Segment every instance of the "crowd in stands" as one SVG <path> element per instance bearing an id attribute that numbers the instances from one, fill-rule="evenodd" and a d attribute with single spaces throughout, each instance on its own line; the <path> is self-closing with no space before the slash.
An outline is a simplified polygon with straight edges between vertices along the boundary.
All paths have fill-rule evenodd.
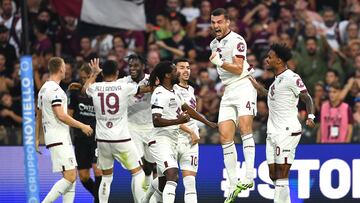
<path id="1" fill-rule="evenodd" d="M 303 128 L 302 143 L 314 143 L 327 142 L 321 137 L 332 136 L 340 136 L 342 129 L 347 129 L 345 137 L 342 142 L 360 143 L 360 0 L 234 0 L 230 1 L 210 0 L 158 0 L 144 1 L 147 22 L 145 31 L 125 30 L 118 30 L 106 33 L 99 31 L 97 36 L 89 36 L 79 30 L 79 20 L 71 16 L 59 16 L 51 0 L 28 0 L 30 44 L 33 63 L 35 96 L 48 77 L 47 62 L 52 56 L 62 56 L 66 62 L 66 79 L 61 82 L 61 87 L 66 91 L 69 84 L 79 80 L 78 70 L 81 65 L 96 57 L 105 60 L 114 60 L 118 62 L 119 78 L 128 75 L 127 56 L 134 53 L 144 56 L 147 60 L 147 73 L 151 71 L 160 60 L 171 60 L 181 57 L 188 58 L 191 62 L 191 84 L 195 89 L 197 97 L 197 110 L 212 121 L 217 121 L 219 104 L 224 88 L 220 81 L 215 67 L 207 60 L 211 54 L 209 43 L 213 38 L 210 26 L 211 9 L 223 7 L 227 10 L 231 20 L 231 29 L 246 38 L 248 49 L 247 61 L 255 67 L 254 77 L 268 88 L 274 79 L 273 73 L 267 69 L 267 65 L 264 59 L 271 44 L 275 42 L 284 43 L 292 49 L 293 58 L 288 63 L 288 67 L 296 72 L 301 76 L 315 102 L 317 129 Z M 21 91 L 19 58 L 23 52 L 21 41 L 22 26 L 18 0 L 1 0 L 0 11 L 0 145 L 18 145 L 22 144 L 21 129 L 22 120 L 21 111 Z M 257 106 L 258 112 L 253 124 L 255 143 L 265 143 L 268 111 L 265 98 L 259 96 Z M 218 132 L 201 127 L 201 143 L 219 144 Z M 306 121 L 306 113 L 304 104 L 299 103 L 299 120 Z M 335 112 L 339 119 L 332 119 L 329 115 Z M 240 136 L 237 136 L 235 141 L 240 144 Z M 330 127 L 325 124 L 330 121 L 334 124 Z"/>

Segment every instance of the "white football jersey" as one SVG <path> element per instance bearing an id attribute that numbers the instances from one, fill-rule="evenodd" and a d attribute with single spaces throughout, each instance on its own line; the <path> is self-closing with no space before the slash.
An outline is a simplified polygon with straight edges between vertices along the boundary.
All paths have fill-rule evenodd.
<path id="1" fill-rule="evenodd" d="M 67 112 L 67 95 L 58 84 L 54 81 L 47 81 L 41 88 L 38 95 L 38 107 L 42 112 L 42 124 L 44 133 L 45 145 L 48 145 L 60 142 L 64 144 L 72 144 L 69 130 L 69 126 L 59 120 L 58 119 L 52 109 L 52 107 L 60 105 L 63 109 L 66 114 Z"/>
<path id="2" fill-rule="evenodd" d="M 246 58 L 247 49 L 247 45 L 243 37 L 236 33 L 232 31 L 220 40 L 215 39 L 210 43 L 210 47 L 213 52 L 218 52 L 221 59 L 228 63 L 233 63 L 233 57 L 242 57 L 244 60 L 244 62 L 247 62 L 247 56 Z M 234 82 L 238 81 L 254 72 L 253 68 L 244 69 L 240 75 L 234 74 L 229 72 L 218 66 L 217 69 L 219 76 L 223 83 L 223 84 L 228 85 Z"/>
<path id="3" fill-rule="evenodd" d="M 129 128 L 139 130 L 149 130 L 153 128 L 151 110 L 151 93 L 147 93 L 143 94 L 138 94 L 130 98 L 129 102 L 128 111 L 128 120 Z M 116 81 L 140 86 L 143 85 L 148 85 L 149 75 L 145 74 L 145 78 L 138 83 L 132 80 L 131 76 L 124 77 Z"/>
<path id="4" fill-rule="evenodd" d="M 128 130 L 127 111 L 129 99 L 134 96 L 137 92 L 138 86 L 133 84 L 121 83 L 115 81 L 113 82 L 96 82 L 91 85 L 86 89 L 86 93 L 92 98 L 95 110 L 96 118 L 96 138 L 104 140 L 119 140 L 131 138 Z"/>
<path id="5" fill-rule="evenodd" d="M 175 91 L 182 99 L 187 105 L 196 110 L 196 97 L 194 93 L 194 89 L 193 87 L 189 85 L 186 89 L 186 87 L 183 87 L 177 84 L 176 83 L 173 87 Z M 189 122 L 186 123 L 187 126 L 193 130 L 197 130 L 198 128 L 198 127 L 195 120 L 191 118 Z M 179 141 L 182 140 L 189 140 L 190 138 L 188 134 L 182 131 L 181 131 L 179 139 Z"/>
<path id="6" fill-rule="evenodd" d="M 181 107 L 183 103 L 182 99 L 176 94 L 175 90 L 169 90 L 165 88 L 162 86 L 158 86 L 154 91 L 151 98 L 152 112 L 152 114 L 158 113 L 157 114 L 162 114 L 162 118 L 171 120 L 173 119 L 177 119 L 177 116 L 181 114 L 182 112 Z M 152 134 L 156 136 L 161 134 L 162 135 L 167 133 L 162 133 L 165 131 L 171 131 L 166 135 L 169 135 L 171 139 L 176 140 L 178 139 L 177 134 L 175 134 L 170 132 L 176 130 L 179 130 L 179 125 L 170 125 L 172 126 L 160 127 L 155 127 Z"/>
<path id="7" fill-rule="evenodd" d="M 304 84 L 299 75 L 288 69 L 276 77 L 274 81 L 270 87 L 268 93 L 268 98 L 269 116 L 267 124 L 267 133 L 274 134 L 284 133 L 286 135 L 293 133 L 301 132 L 301 125 L 298 119 L 298 111 L 297 106 L 299 98 L 299 94 L 307 90 Z"/>

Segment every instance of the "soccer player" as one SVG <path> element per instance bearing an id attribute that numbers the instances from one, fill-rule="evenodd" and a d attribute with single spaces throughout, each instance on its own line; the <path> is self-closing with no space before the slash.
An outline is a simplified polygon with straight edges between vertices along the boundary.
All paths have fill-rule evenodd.
<path id="1" fill-rule="evenodd" d="M 296 148 L 301 137 L 301 125 L 298 119 L 298 111 L 297 106 L 299 98 L 305 103 L 308 114 L 306 125 L 310 127 L 314 127 L 314 105 L 311 97 L 308 93 L 306 88 L 300 77 L 286 66 L 287 61 L 291 59 L 291 50 L 283 44 L 272 44 L 267 55 L 266 61 L 275 74 L 275 79 L 268 91 L 258 83 L 253 78 L 249 78 L 252 82 L 254 86 L 259 92 L 259 94 L 267 95 L 267 99 L 269 108 L 269 115 L 267 124 L 266 157 L 269 168 L 269 175 L 275 186 L 274 203 L 290 203 L 290 194 L 288 178 L 291 165 L 294 160 Z"/>
<path id="2" fill-rule="evenodd" d="M 218 121 L 219 125 L 220 141 L 222 145 L 224 158 L 224 162 L 230 184 L 230 192 L 224 203 L 233 202 L 239 193 L 243 190 L 253 187 L 255 150 L 255 145 L 252 133 L 252 126 L 254 115 L 256 115 L 256 104 L 257 94 L 256 89 L 252 86 L 251 82 L 247 79 L 253 70 L 249 65 L 246 58 L 247 46 L 244 38 L 229 29 L 230 21 L 227 11 L 221 7 L 212 11 L 211 16 L 211 27 L 216 37 L 210 44 L 212 54 L 209 59 L 217 68 L 220 78 L 225 86 L 224 94 L 221 100 Z M 246 164 L 246 175 L 244 179 L 239 182 L 236 174 L 237 156 L 237 151 L 234 142 L 234 137 L 237 124 L 239 127 L 243 144 L 243 152 Z"/>
<path id="3" fill-rule="evenodd" d="M 48 67 L 50 74 L 49 80 L 42 86 L 38 95 L 38 107 L 36 121 L 36 148 L 39 153 L 39 136 L 43 129 L 46 148 L 50 150 L 53 172 L 62 172 L 63 178 L 58 181 L 53 187 L 42 202 L 47 203 L 53 202 L 61 195 L 63 195 L 63 202 L 74 202 L 76 179 L 76 168 L 77 164 L 74 153 L 69 130 L 69 126 L 81 129 L 81 130 L 85 135 L 90 136 L 93 132 L 92 128 L 74 119 L 67 114 L 67 97 L 65 93 L 58 84 L 65 78 L 65 64 L 62 58 L 54 57 L 48 61 Z"/>
<path id="4" fill-rule="evenodd" d="M 130 133 L 133 139 L 138 150 L 139 155 L 142 157 L 143 165 L 143 169 L 145 173 L 146 178 L 143 186 L 146 190 L 148 188 L 151 182 L 152 178 L 152 171 L 155 166 L 154 161 L 149 151 L 148 144 L 150 135 L 153 128 L 152 122 L 151 109 L 151 105 L 150 101 L 151 97 L 151 93 L 147 93 L 145 94 L 138 94 L 130 98 L 130 102 L 128 108 L 128 125 Z M 128 57 L 128 61 L 130 72 L 130 76 L 125 77 L 118 80 L 118 82 L 123 82 L 136 85 L 147 85 L 148 83 L 149 75 L 144 73 L 145 67 L 146 62 L 144 58 L 138 55 L 133 54 Z"/>
<path id="5" fill-rule="evenodd" d="M 76 159 L 78 164 L 78 171 L 81 182 L 86 189 L 94 196 L 95 202 L 99 202 L 98 197 L 98 189 L 100 185 L 101 179 L 101 170 L 97 168 L 96 164 L 97 160 L 95 154 L 96 147 L 96 143 L 94 135 L 88 137 L 78 129 L 74 129 L 74 136 L 75 134 L 74 142 Z M 77 120 L 89 125 L 94 129 L 96 124 L 94 106 L 91 98 L 86 95 L 81 93 L 82 86 L 90 76 L 92 71 L 90 67 L 85 63 L 79 70 L 79 74 L 80 78 L 81 86 L 71 88 L 72 86 L 69 87 L 68 94 L 69 101 L 68 108 L 68 114 Z M 95 176 L 95 182 L 91 179 L 90 174 L 90 168 L 92 168 Z"/>
<path id="6" fill-rule="evenodd" d="M 158 169 L 158 178 L 154 179 L 153 182 L 158 181 L 158 189 L 160 190 L 155 193 L 157 201 L 162 201 L 168 203 L 174 202 L 175 198 L 175 191 L 177 186 L 178 174 L 178 170 L 177 157 L 176 159 L 178 138 L 180 132 L 179 125 L 188 122 L 191 117 L 202 122 L 210 127 L 214 128 L 218 125 L 209 121 L 196 112 L 193 108 L 189 107 L 174 90 L 172 86 L 176 83 L 177 77 L 177 71 L 175 66 L 169 61 L 163 61 L 158 64 L 150 75 L 149 82 L 151 87 L 155 86 L 156 81 L 158 80 L 160 84 L 154 91 L 151 98 L 152 110 L 152 115 L 154 128 L 151 141 L 149 143 L 150 151 L 156 162 Z M 143 202 L 148 202 L 148 191 Z M 162 192 L 162 196 L 158 195 Z"/>
<path id="7" fill-rule="evenodd" d="M 199 149 L 198 142 L 200 138 L 199 135 L 199 129 L 194 119 L 190 119 L 190 121 L 185 124 L 180 125 L 180 129 L 181 129 L 178 140 L 178 160 L 180 168 L 182 172 L 183 182 L 185 190 L 184 199 L 185 203 L 197 203 L 196 183 L 195 179 L 198 168 L 198 159 Z M 176 66 L 177 70 L 179 74 L 179 83 L 173 86 L 174 90 L 179 94 L 187 105 L 196 110 L 196 98 L 194 93 L 194 89 L 188 82 L 190 75 L 190 65 L 188 60 L 184 59 L 177 59 L 173 61 Z"/>
<path id="8" fill-rule="evenodd" d="M 99 67 L 99 59 L 94 59 L 89 63 L 95 73 L 86 81 L 83 89 L 92 98 L 96 116 L 96 139 L 98 147 L 98 166 L 102 171 L 103 175 L 99 189 L 99 197 L 100 203 L 107 202 L 110 194 L 110 188 L 113 178 L 113 172 L 114 160 L 118 161 L 127 169 L 131 172 L 132 178 L 131 187 L 135 203 L 139 202 L 145 193 L 142 187 L 145 176 L 141 166 L 141 158 L 138 153 L 135 145 L 130 135 L 127 125 L 127 111 L 129 99 L 139 93 L 145 93 L 146 87 L 138 87 L 137 85 L 117 82 L 118 74 L 117 63 L 111 60 L 104 62 L 102 71 Z M 103 82 L 95 82 L 97 75 L 102 72 Z"/>

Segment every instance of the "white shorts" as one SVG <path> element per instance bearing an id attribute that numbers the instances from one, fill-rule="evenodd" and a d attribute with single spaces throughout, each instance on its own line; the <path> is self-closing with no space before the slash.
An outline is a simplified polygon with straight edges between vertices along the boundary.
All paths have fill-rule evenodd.
<path id="1" fill-rule="evenodd" d="M 97 142 L 98 156 L 97 165 L 100 169 L 105 170 L 110 169 L 114 167 L 114 160 L 116 160 L 121 163 L 124 168 L 130 170 L 134 169 L 141 166 L 141 158 L 138 154 L 138 152 L 135 145 L 133 141 L 129 138 L 129 139 L 124 140 L 124 142 L 109 142 L 99 141 Z"/>
<path id="2" fill-rule="evenodd" d="M 60 144 L 62 145 L 59 145 L 48 148 L 50 152 L 51 155 L 52 167 L 53 172 L 61 172 L 73 169 L 75 169 L 77 165 L 77 162 L 75 156 L 74 150 L 72 145 L 66 145 Z"/>
<path id="3" fill-rule="evenodd" d="M 177 155 L 180 168 L 182 170 L 197 172 L 198 170 L 198 162 L 199 148 L 198 144 L 194 145 L 191 144 L 191 139 L 190 139 L 188 134 L 184 132 L 181 131 L 180 136 L 178 142 L 177 150 L 178 156 Z M 195 125 L 194 125 L 187 126 L 192 130 L 199 136 L 199 128 Z"/>
<path id="4" fill-rule="evenodd" d="M 157 165 L 158 171 L 158 176 L 163 176 L 164 173 L 167 169 L 172 168 L 178 168 L 177 159 L 177 142 L 163 135 L 162 136 L 156 135 L 154 141 L 150 141 L 149 143 L 149 147 L 151 154 L 153 157 Z"/>
<path id="5" fill-rule="evenodd" d="M 256 103 L 257 99 L 257 92 L 248 78 L 246 77 L 241 80 L 231 84 L 225 87 L 224 95 L 223 95 L 221 100 L 219 114 L 218 123 L 229 120 L 233 120 L 236 125 L 240 116 L 251 115 L 256 115 L 257 111 L 257 107 Z"/>
<path id="6" fill-rule="evenodd" d="M 275 134 L 269 134 L 267 135 L 266 144 L 266 155 L 267 163 L 270 164 L 292 164 L 294 160 L 296 148 L 300 140 L 301 136 L 300 134 L 299 134 L 295 136 L 291 135 Z"/>
<path id="7" fill-rule="evenodd" d="M 192 145 L 188 143 L 181 143 L 177 146 L 179 165 L 180 165 L 180 169 L 183 170 L 197 172 L 198 170 L 198 160 L 199 148 L 198 144 L 194 145 Z"/>
<path id="8" fill-rule="evenodd" d="M 144 157 L 147 162 L 153 163 L 155 162 L 149 150 L 148 144 L 149 142 L 149 137 L 152 131 L 153 130 L 141 130 L 143 131 L 138 130 L 138 131 L 131 129 L 129 129 L 129 130 L 139 154 L 140 157 Z"/>

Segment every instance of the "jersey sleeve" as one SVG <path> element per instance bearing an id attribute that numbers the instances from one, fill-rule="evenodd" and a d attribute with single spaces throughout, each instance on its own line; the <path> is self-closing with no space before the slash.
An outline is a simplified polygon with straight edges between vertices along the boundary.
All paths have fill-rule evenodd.
<path id="1" fill-rule="evenodd" d="M 289 81 L 288 87 L 290 88 L 293 93 L 297 96 L 301 93 L 303 92 L 307 92 L 307 89 L 305 85 L 299 75 L 295 74 Z"/>
<path id="2" fill-rule="evenodd" d="M 165 97 L 162 92 L 158 91 L 159 92 L 154 92 L 151 97 L 151 102 L 152 114 L 158 113 L 159 114 L 163 114 L 163 112 L 165 105 L 166 102 Z"/>
<path id="3" fill-rule="evenodd" d="M 61 89 L 60 87 L 56 87 L 56 88 L 48 90 L 47 93 L 46 97 L 47 95 L 50 98 L 51 106 L 57 106 L 62 105 L 62 99 L 61 94 L 62 96 Z"/>
<path id="4" fill-rule="evenodd" d="M 127 77 L 122 77 L 124 78 L 121 78 L 117 80 L 116 81 L 116 82 L 123 83 L 127 81 L 126 78 Z"/>
<path id="5" fill-rule="evenodd" d="M 95 83 L 91 84 L 86 90 L 86 94 L 91 97 L 93 97 L 93 95 L 95 92 Z"/>
<path id="6" fill-rule="evenodd" d="M 245 41 L 245 40 L 240 37 L 236 37 L 233 42 L 233 43 L 229 44 L 233 46 L 234 46 L 232 50 L 232 57 L 240 57 L 245 59 L 246 54 L 247 50 L 247 45 Z"/>

